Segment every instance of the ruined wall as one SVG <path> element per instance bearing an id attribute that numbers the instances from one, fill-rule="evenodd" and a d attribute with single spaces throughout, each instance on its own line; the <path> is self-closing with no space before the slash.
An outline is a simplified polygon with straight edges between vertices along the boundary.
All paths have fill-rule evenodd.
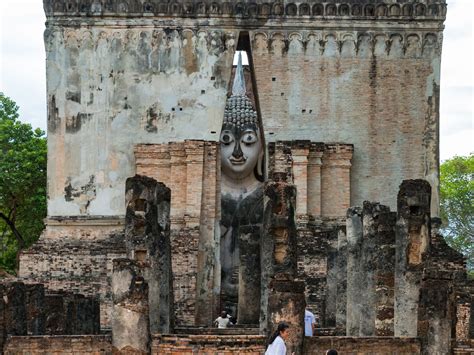
<path id="1" fill-rule="evenodd" d="M 280 170 L 285 172 L 288 180 L 294 183 L 298 192 L 296 199 L 296 216 L 298 221 L 305 222 L 312 220 L 319 220 L 323 217 L 333 218 L 345 216 L 345 212 L 350 206 L 351 184 L 351 161 L 354 149 L 351 144 L 335 143 L 328 144 L 306 140 L 294 140 L 292 141 L 277 141 L 268 143 L 268 176 L 271 177 L 274 172 Z"/>
<path id="2" fill-rule="evenodd" d="M 26 283 L 43 283 L 49 292 L 70 291 L 90 296 L 99 296 L 101 304 L 100 311 L 100 321 L 102 327 L 108 327 L 110 323 L 111 305 L 110 280 L 113 259 L 126 256 L 124 238 L 123 233 L 94 239 L 94 235 L 77 235 L 66 233 L 61 238 L 51 239 L 45 237 L 20 255 L 20 262 L 19 277 Z M 66 228 L 70 232 L 72 228 Z"/>
<path id="3" fill-rule="evenodd" d="M 6 344 L 4 354 L 9 355 L 57 354 L 69 355 L 78 354 L 112 354 L 112 349 L 111 340 L 109 335 L 80 335 L 78 336 L 18 336 L 10 337 Z"/>
<path id="4" fill-rule="evenodd" d="M 329 349 L 337 349 L 339 354 L 357 354 L 361 355 L 378 354 L 421 354 L 421 346 L 419 340 L 416 338 L 370 337 L 306 337 L 304 343 L 304 354 L 310 355 L 323 354 Z"/>
<path id="5" fill-rule="evenodd" d="M 314 141 L 354 143 L 354 157 L 352 163 L 352 176 L 351 205 L 361 205 L 364 199 L 375 200 L 394 208 L 398 186 L 403 179 L 414 178 L 425 178 L 433 185 L 433 196 L 432 213 L 438 215 L 438 126 L 440 57 L 441 39 L 438 25 L 430 26 L 424 21 L 416 31 L 408 24 L 396 24 L 384 23 L 369 30 L 363 28 L 362 23 L 351 23 L 346 30 L 344 22 L 327 19 L 317 27 L 307 26 L 303 30 L 285 29 L 266 31 L 256 30 L 251 33 L 254 66 L 266 140 L 310 139 Z"/>
<path id="6" fill-rule="evenodd" d="M 172 355 L 177 354 L 239 354 L 257 355 L 262 354 L 265 350 L 266 337 L 259 335 L 220 335 L 202 334 L 200 335 L 160 335 L 154 336 L 152 346 L 152 354 Z"/>
<path id="7" fill-rule="evenodd" d="M 48 87 L 48 216 L 94 215 L 124 215 L 125 209 L 123 195 L 125 179 L 135 173 L 133 146 L 138 143 L 160 143 L 188 138 L 217 140 L 222 121 L 235 44 L 235 31 L 182 28 L 178 29 L 165 26 L 152 26 L 144 21 L 135 22 L 115 21 L 97 26 L 73 28 L 50 21 L 45 32 Z"/>

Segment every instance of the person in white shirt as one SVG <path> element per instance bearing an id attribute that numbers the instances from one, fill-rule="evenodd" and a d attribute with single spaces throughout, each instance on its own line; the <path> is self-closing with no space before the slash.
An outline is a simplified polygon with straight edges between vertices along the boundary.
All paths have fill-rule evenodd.
<path id="1" fill-rule="evenodd" d="M 286 348 L 285 341 L 288 337 L 289 333 L 288 327 L 290 326 L 286 323 L 282 322 L 278 324 L 277 329 L 274 334 L 270 337 L 268 347 L 264 355 L 286 355 Z"/>
<path id="2" fill-rule="evenodd" d="M 305 325 L 305 336 L 313 336 L 315 324 L 316 322 L 314 314 L 308 310 L 305 310 L 305 315 L 304 319 Z"/>
<path id="3" fill-rule="evenodd" d="M 222 311 L 220 316 L 216 319 L 214 323 L 216 324 L 219 329 L 225 329 L 229 325 L 230 321 L 229 317 L 227 316 L 227 312 L 223 311 Z"/>

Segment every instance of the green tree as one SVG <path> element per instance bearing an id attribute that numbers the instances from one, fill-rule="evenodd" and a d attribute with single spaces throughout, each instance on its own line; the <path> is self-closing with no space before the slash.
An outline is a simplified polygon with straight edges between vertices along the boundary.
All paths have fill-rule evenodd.
<path id="1" fill-rule="evenodd" d="M 440 167 L 440 187 L 441 209 L 441 216 L 444 226 L 442 230 L 449 245 L 466 256 L 468 267 L 472 274 L 474 270 L 474 153 L 467 156 L 457 156 L 442 163 Z"/>
<path id="2" fill-rule="evenodd" d="M 15 102 L 0 92 L 0 267 L 9 272 L 15 272 L 19 251 L 29 246 L 37 240 L 44 227 L 43 220 L 46 215 L 46 177 L 47 145 L 44 131 L 37 129 L 33 130 L 30 124 L 26 124 L 19 121 L 18 107 Z"/>

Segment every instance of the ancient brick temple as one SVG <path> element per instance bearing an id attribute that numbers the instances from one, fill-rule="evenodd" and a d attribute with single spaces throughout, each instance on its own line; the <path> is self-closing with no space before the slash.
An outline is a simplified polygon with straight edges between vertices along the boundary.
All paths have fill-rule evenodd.
<path id="1" fill-rule="evenodd" d="M 447 6 L 444 0 L 310 0 L 306 2 L 247 0 L 44 0 L 48 109 L 48 214 L 45 231 L 37 243 L 21 254 L 18 279 L 2 284 L 1 343 L 6 354 L 64 353 L 121 353 L 164 354 L 264 353 L 267 337 L 283 319 L 293 330 L 286 346 L 298 354 L 319 354 L 332 347 L 343 353 L 467 354 L 474 351 L 474 284 L 466 278 L 464 257 L 447 246 L 439 232 L 439 108 L 442 35 Z M 307 307 L 319 317 L 317 337 L 304 337 L 303 319 Z M 238 324 L 228 329 L 215 329 L 213 323 L 223 309 L 235 316 Z M 238 52 L 245 52 L 249 63 L 243 62 Z"/>

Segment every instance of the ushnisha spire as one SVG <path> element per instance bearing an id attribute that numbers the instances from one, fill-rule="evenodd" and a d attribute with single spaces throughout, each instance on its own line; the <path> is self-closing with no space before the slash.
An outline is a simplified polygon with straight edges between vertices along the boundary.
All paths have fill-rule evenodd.
<path id="1" fill-rule="evenodd" d="M 239 51 L 238 62 L 232 88 L 232 95 L 227 100 L 224 115 L 224 124 L 235 126 L 237 128 L 241 129 L 248 125 L 257 125 L 257 114 L 250 99 L 246 94 L 245 80 L 243 70 L 241 53 Z"/>
<path id="2" fill-rule="evenodd" d="M 242 96 L 246 94 L 245 80 L 244 78 L 242 62 L 242 56 L 241 51 L 239 51 L 238 58 L 238 62 L 234 79 L 232 90 L 232 96 Z"/>

